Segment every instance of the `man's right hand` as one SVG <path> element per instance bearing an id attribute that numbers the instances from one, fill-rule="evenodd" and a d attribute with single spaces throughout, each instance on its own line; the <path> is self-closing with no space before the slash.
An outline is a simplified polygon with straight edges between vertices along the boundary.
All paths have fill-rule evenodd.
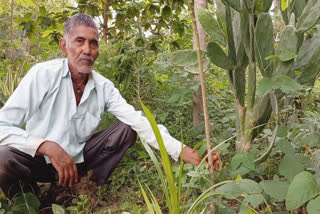
<path id="1" fill-rule="evenodd" d="M 53 166 L 54 166 L 58 173 L 59 179 L 59 184 L 64 186 L 68 184 L 69 184 L 70 188 L 73 184 L 78 182 L 78 175 L 77 168 L 71 156 L 67 153 L 64 150 L 60 145 L 55 142 L 51 141 L 44 141 L 39 147 L 37 151 L 37 153 L 48 156 Z"/>

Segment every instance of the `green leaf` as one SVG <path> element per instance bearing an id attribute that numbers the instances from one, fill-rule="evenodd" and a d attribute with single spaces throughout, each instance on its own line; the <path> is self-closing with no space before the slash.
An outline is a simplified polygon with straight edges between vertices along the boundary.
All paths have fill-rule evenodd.
<path id="1" fill-rule="evenodd" d="M 276 147 L 274 148 L 274 152 L 280 151 L 279 150 L 285 154 L 292 155 L 294 155 L 295 151 L 295 150 L 291 144 L 287 139 L 282 139 L 278 141 Z"/>
<path id="2" fill-rule="evenodd" d="M 320 37 L 319 33 L 316 33 L 312 38 L 304 40 L 301 47 L 300 47 L 297 58 L 296 58 L 294 66 L 294 69 L 298 70 L 307 65 L 308 65 L 315 54 L 315 53 L 320 46 Z"/>
<path id="3" fill-rule="evenodd" d="M 280 61 L 286 62 L 287 61 L 294 59 L 297 55 L 296 53 L 289 51 L 282 51 L 279 56 Z"/>
<path id="4" fill-rule="evenodd" d="M 39 11 L 41 16 L 45 16 L 47 12 L 45 7 L 44 6 L 40 6 L 42 7 L 39 7 Z"/>
<path id="5" fill-rule="evenodd" d="M 257 194 L 262 193 L 263 190 L 262 189 L 259 184 L 252 180 L 246 179 L 241 179 L 241 180 L 237 182 L 235 181 L 225 184 L 216 189 L 216 192 L 225 194 L 225 197 L 231 199 L 237 198 L 238 197 L 242 194 L 244 193 L 249 194 Z"/>
<path id="6" fill-rule="evenodd" d="M 299 70 L 302 66 L 304 66 L 300 75 L 297 79 L 297 81 L 301 84 L 309 86 L 313 86 L 316 79 L 319 73 L 320 69 L 320 36 L 318 32 L 312 39 L 306 40 L 303 43 L 298 54 L 295 65 L 295 69 Z"/>
<path id="7" fill-rule="evenodd" d="M 235 10 L 239 12 L 241 11 L 241 9 L 240 0 L 226 0 L 227 3 Z"/>
<path id="8" fill-rule="evenodd" d="M 260 184 L 264 190 L 265 194 L 266 193 L 273 198 L 274 198 L 278 200 L 282 200 L 286 198 L 287 192 L 288 192 L 289 182 L 285 181 L 263 180 L 265 181 L 261 181 Z"/>
<path id="9" fill-rule="evenodd" d="M 272 91 L 272 90 L 277 88 L 278 86 L 273 82 L 271 78 L 267 77 L 263 77 L 259 82 L 257 88 L 257 96 L 261 98 L 263 97 Z"/>
<path id="10" fill-rule="evenodd" d="M 273 61 L 267 60 L 264 59 L 269 56 L 274 55 L 274 44 L 273 31 L 273 27 L 272 20 L 270 14 L 266 13 L 261 13 L 258 18 L 255 31 L 256 39 L 256 41 L 255 46 L 256 44 L 255 52 L 257 60 L 258 65 L 263 76 L 270 77 L 271 77 L 273 71 L 272 62 Z"/>
<path id="11" fill-rule="evenodd" d="M 292 79 L 286 75 L 279 75 L 276 80 L 276 84 L 278 85 L 282 92 L 284 92 L 286 94 L 294 96 L 298 96 L 299 94 L 299 92 L 298 91 L 303 89 L 303 85 L 302 87 L 298 82 L 293 79 Z"/>
<path id="12" fill-rule="evenodd" d="M 162 10 L 162 16 L 165 18 L 169 17 L 171 14 L 171 8 L 170 7 L 166 5 Z"/>
<path id="13" fill-rule="evenodd" d="M 219 24 L 212 14 L 210 14 L 207 10 L 200 8 L 198 11 L 198 15 L 199 21 L 207 33 L 211 38 L 214 41 L 218 42 L 220 45 L 225 46 L 226 46 L 225 36 L 223 31 Z"/>
<path id="14" fill-rule="evenodd" d="M 288 6 L 287 1 L 288 0 L 281 0 L 281 10 L 284 11 L 286 10 Z M 293 0 L 290 0 L 290 4 L 292 1 Z"/>
<path id="15" fill-rule="evenodd" d="M 305 171 L 295 176 L 291 184 L 290 184 L 286 198 L 286 208 L 289 210 L 293 210 L 298 208 L 308 201 L 313 198 L 318 194 L 320 190 L 315 178 L 314 177 L 311 173 Z M 293 163 L 291 166 L 295 166 Z"/>
<path id="16" fill-rule="evenodd" d="M 42 34 L 42 38 L 46 37 L 54 31 L 51 29 L 47 29 L 49 30 L 45 30 Z"/>
<path id="17" fill-rule="evenodd" d="M 299 162 L 294 156 L 290 155 L 285 155 L 281 161 L 280 162 L 278 169 L 280 174 L 284 176 L 290 181 L 292 181 L 295 176 L 304 170 L 303 164 Z"/>
<path id="18" fill-rule="evenodd" d="M 307 210 L 308 214 L 319 214 L 320 212 L 320 196 L 318 196 L 318 197 L 310 201 L 309 202 L 307 206 Z"/>
<path id="19" fill-rule="evenodd" d="M 231 162 L 231 166 L 232 170 L 236 170 L 237 169 L 241 166 L 247 168 L 251 170 L 254 170 L 255 168 L 254 159 L 255 161 L 255 155 L 253 153 L 249 153 L 248 152 L 244 153 L 238 153 L 232 158 Z"/>
<path id="20" fill-rule="evenodd" d="M 173 64 L 177 66 L 188 66 L 197 64 L 198 61 L 197 56 L 197 52 L 193 50 L 180 50 L 173 53 L 172 54 L 171 59 Z"/>
<path id="21" fill-rule="evenodd" d="M 208 43 L 207 48 L 207 54 L 209 58 L 211 61 L 212 62 L 219 67 L 220 67 L 227 70 L 232 70 L 235 66 L 235 65 L 230 57 L 228 57 L 222 49 L 216 42 L 212 41 Z"/>
<path id="22" fill-rule="evenodd" d="M 288 133 L 288 128 L 287 127 L 282 125 L 282 126 L 279 127 L 277 132 L 277 136 L 282 138 L 287 137 Z"/>
<path id="23" fill-rule="evenodd" d="M 37 197 L 33 194 L 29 192 L 28 193 L 24 193 L 21 195 L 15 198 L 14 199 L 14 204 L 17 205 L 27 204 L 28 206 L 29 208 L 29 206 L 34 208 L 38 208 L 40 206 L 40 202 Z"/>
<path id="24" fill-rule="evenodd" d="M 318 137 L 317 137 L 312 134 L 308 134 L 310 135 L 306 135 L 302 137 L 298 145 L 301 147 L 301 146 L 308 145 L 311 147 L 314 147 L 318 145 Z"/>
<path id="25" fill-rule="evenodd" d="M 198 158 L 201 158 L 203 154 L 207 151 L 207 146 L 205 142 L 204 145 L 203 143 L 198 151 Z"/>
<path id="26" fill-rule="evenodd" d="M 150 214 L 154 214 L 155 212 L 154 208 L 153 208 L 151 203 L 143 187 L 140 182 L 141 181 L 138 181 L 140 188 L 141 191 L 145 202 L 146 202 L 147 207 Z"/>
<path id="27" fill-rule="evenodd" d="M 260 194 L 251 194 L 253 195 L 248 195 L 243 201 L 246 205 L 250 205 L 249 204 L 254 208 L 258 207 L 258 206 L 264 202 L 263 199 L 262 195 Z"/>
<path id="28" fill-rule="evenodd" d="M 140 103 L 142 107 L 146 117 L 148 120 L 151 126 L 157 140 L 160 151 L 162 165 L 167 179 L 168 180 L 169 194 L 170 199 L 167 203 L 169 210 L 170 213 L 178 213 L 180 208 L 179 205 L 180 199 L 177 198 L 178 194 L 174 176 L 173 174 L 171 165 L 170 160 L 161 135 L 159 129 L 155 120 L 149 109 L 145 106 L 141 100 L 140 99 Z"/>
<path id="29" fill-rule="evenodd" d="M 63 207 L 59 205 L 55 204 L 52 204 L 52 208 L 53 214 L 65 214 L 65 211 Z"/>
<path id="30" fill-rule="evenodd" d="M 302 13 L 297 24 L 297 32 L 300 33 L 306 32 L 308 30 L 314 26 L 318 21 L 320 17 L 320 12 L 319 14 L 320 8 L 320 1 L 318 0 L 309 0 Z"/>

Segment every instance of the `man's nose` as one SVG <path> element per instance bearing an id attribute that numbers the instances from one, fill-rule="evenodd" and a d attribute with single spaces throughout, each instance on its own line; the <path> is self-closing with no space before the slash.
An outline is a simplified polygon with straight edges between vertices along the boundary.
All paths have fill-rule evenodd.
<path id="1" fill-rule="evenodd" d="M 91 54 L 91 50 L 89 42 L 85 42 L 83 46 L 83 53 L 91 55 L 89 54 Z"/>

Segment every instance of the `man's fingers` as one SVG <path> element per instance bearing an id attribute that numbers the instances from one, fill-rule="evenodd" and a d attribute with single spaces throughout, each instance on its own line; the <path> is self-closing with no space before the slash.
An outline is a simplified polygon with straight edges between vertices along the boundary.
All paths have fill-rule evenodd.
<path id="1" fill-rule="evenodd" d="M 76 184 L 78 181 L 78 173 L 76 165 L 74 163 L 73 167 L 74 175 L 74 180 Z"/>
<path id="2" fill-rule="evenodd" d="M 70 178 L 69 172 L 66 168 L 64 171 L 63 184 L 63 186 L 66 186 L 67 183 Z"/>
<path id="3" fill-rule="evenodd" d="M 69 187 L 71 187 L 73 185 L 74 181 L 74 171 L 73 166 L 69 171 Z"/>

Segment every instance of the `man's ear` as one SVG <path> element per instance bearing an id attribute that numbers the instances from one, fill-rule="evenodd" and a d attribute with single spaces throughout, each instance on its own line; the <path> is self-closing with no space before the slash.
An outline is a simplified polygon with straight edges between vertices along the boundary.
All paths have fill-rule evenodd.
<path id="1" fill-rule="evenodd" d="M 67 46 L 66 42 L 67 43 L 65 39 L 63 38 L 62 37 L 59 41 L 59 44 L 62 51 L 65 56 L 67 56 L 67 51 L 66 44 Z"/>

